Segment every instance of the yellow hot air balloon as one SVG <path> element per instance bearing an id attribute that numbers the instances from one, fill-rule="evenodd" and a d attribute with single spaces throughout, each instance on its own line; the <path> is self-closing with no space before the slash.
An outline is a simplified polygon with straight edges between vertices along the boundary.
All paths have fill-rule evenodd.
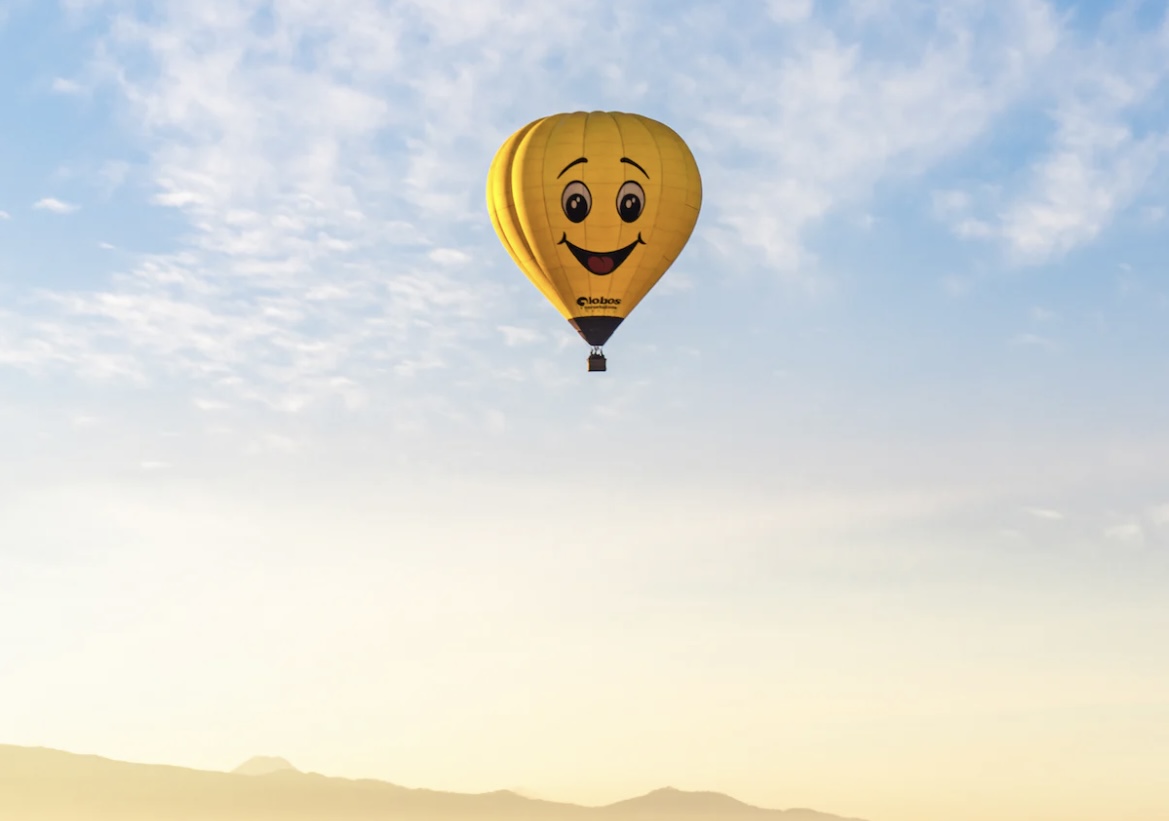
<path id="1" fill-rule="evenodd" d="M 497 151 L 488 175 L 487 202 L 492 223 L 504 247 L 522 271 L 592 347 L 588 370 L 605 371 L 606 362 L 601 347 L 676 259 L 692 233 L 701 207 L 701 180 L 695 159 L 683 140 L 669 126 L 637 114 L 614 112 L 573 112 L 541 118 L 516 131 Z"/>

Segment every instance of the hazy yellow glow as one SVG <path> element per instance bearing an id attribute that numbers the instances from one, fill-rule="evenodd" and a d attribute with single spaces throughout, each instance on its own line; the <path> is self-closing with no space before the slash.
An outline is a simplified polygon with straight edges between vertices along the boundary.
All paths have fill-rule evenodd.
<path id="1" fill-rule="evenodd" d="M 858 572 L 872 547 L 834 524 L 851 508 L 869 525 L 898 523 L 950 498 L 895 495 L 766 503 L 756 497 L 661 491 L 623 502 L 621 493 L 467 483 L 442 494 L 383 486 L 222 488 L 213 494 L 180 484 L 28 493 L 5 515 L 17 532 L 46 551 L 87 538 L 92 551 L 51 567 L 29 557 L 0 603 L 0 643 L 10 649 L 0 715 L 6 741 L 130 759 L 226 770 L 257 753 L 282 755 L 302 769 L 460 792 L 521 786 L 542 797 L 601 804 L 664 786 L 718 790 L 766 807 L 802 806 L 879 821 L 983 821 L 1007 809 L 1033 819 L 1151 818 L 1164 793 L 1168 669 L 1164 652 L 1148 653 L 1150 636 L 1169 632 L 1163 601 L 1103 601 L 1083 579 L 1048 597 L 1030 581 L 1013 587 L 977 572 L 977 544 L 965 554 L 971 577 L 922 588 L 928 546 L 908 539 L 868 567 L 897 564 L 904 584 L 874 585 Z M 564 530 L 561 509 L 607 509 L 606 522 Z M 817 545 L 800 547 L 790 536 L 821 532 Z"/>

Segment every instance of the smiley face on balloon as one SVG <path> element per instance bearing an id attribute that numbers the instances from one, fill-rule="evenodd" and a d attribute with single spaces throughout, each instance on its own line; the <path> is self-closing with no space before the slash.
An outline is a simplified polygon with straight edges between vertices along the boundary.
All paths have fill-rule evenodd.
<path id="1" fill-rule="evenodd" d="M 564 230 L 559 244 L 566 246 L 579 263 L 591 273 L 600 276 L 609 275 L 622 264 L 639 244 L 645 244 L 639 230 L 637 238 L 624 247 L 605 252 L 589 250 L 582 248 L 568 240 L 567 230 Z M 566 184 L 561 195 L 561 208 L 569 221 L 578 224 L 586 220 L 593 209 L 591 192 L 586 182 L 577 178 Z M 646 195 L 643 186 L 635 180 L 624 180 L 617 191 L 615 211 L 624 223 L 636 223 L 645 211 Z M 619 157 L 619 162 L 628 164 L 640 171 L 648 184 L 649 175 L 639 163 L 627 157 Z M 561 177 L 576 165 L 589 162 L 587 157 L 579 157 L 568 164 L 556 177 Z"/>
<path id="2" fill-rule="evenodd" d="M 517 265 L 591 346 L 602 346 L 672 264 L 693 232 L 701 205 L 701 181 L 695 159 L 682 139 L 666 125 L 636 114 L 609 112 L 577 112 L 538 119 L 513 134 L 497 152 L 488 177 L 487 198 L 490 217 L 502 243 Z"/>

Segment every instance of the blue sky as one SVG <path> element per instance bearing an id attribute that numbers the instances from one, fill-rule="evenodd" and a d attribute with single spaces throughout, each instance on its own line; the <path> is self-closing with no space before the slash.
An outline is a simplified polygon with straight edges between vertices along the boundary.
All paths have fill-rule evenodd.
<path id="1" fill-rule="evenodd" d="M 2 740 L 219 769 L 268 752 L 323 772 L 466 790 L 516 786 L 564 800 L 609 801 L 663 785 L 719 789 L 767 806 L 808 806 L 872 819 L 983 818 L 994 812 L 1073 821 L 1126 810 L 1140 819 L 1169 801 L 1143 762 L 1165 757 L 1169 655 L 1156 638 L 1169 628 L 1169 283 L 1169 34 L 1165 3 L 925 2 L 576 2 L 157 2 L 0 0 L 0 646 L 24 648 L 0 667 Z M 689 142 L 704 177 L 704 208 L 687 250 L 608 344 L 609 373 L 584 372 L 585 345 L 514 267 L 491 230 L 483 198 L 487 166 L 505 136 L 538 116 L 579 109 L 632 110 L 667 122 Z M 574 741 L 532 757 L 546 726 Z M 595 660 L 603 681 L 587 679 L 572 648 Z M 373 737 L 390 727 L 410 742 L 388 748 Z M 1094 752 L 1069 754 L 1067 732 Z"/>

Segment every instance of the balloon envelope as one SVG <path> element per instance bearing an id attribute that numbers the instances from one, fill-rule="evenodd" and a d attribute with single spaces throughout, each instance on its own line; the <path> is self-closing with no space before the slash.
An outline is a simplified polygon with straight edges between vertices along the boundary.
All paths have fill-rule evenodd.
<path id="1" fill-rule="evenodd" d="M 676 259 L 694 229 L 702 202 L 701 180 L 695 159 L 683 140 L 670 127 L 641 115 L 617 112 L 574 112 L 543 117 L 519 129 L 499 148 L 488 174 L 487 201 L 492 223 L 503 245 L 521 270 L 591 346 L 602 346 Z"/>

